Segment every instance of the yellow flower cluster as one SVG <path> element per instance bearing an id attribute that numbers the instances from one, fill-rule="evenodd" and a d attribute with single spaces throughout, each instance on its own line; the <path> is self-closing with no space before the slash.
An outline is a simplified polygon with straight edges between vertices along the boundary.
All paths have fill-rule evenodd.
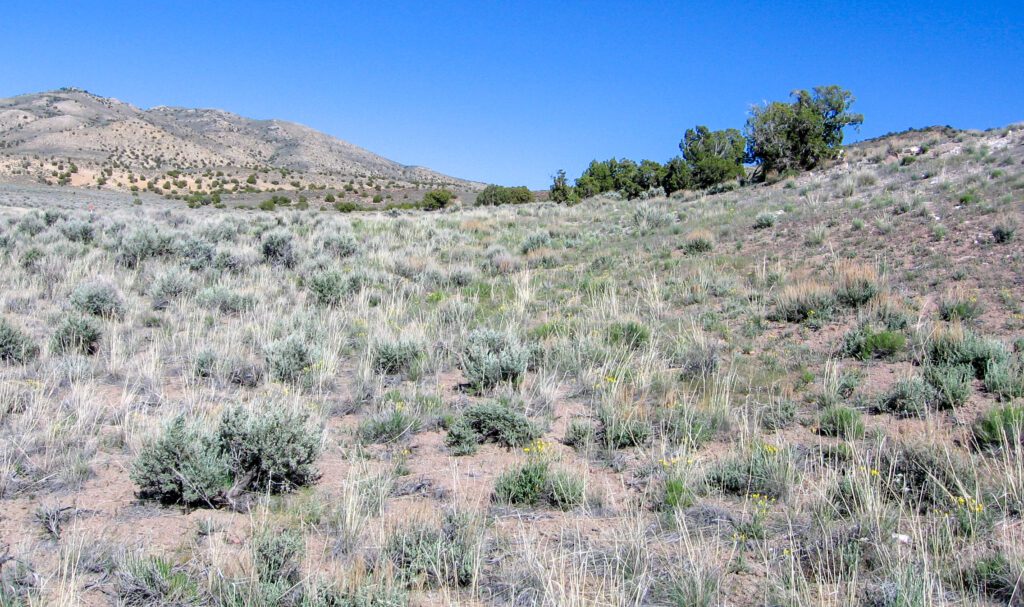
<path id="1" fill-rule="evenodd" d="M 546 443 L 541 439 L 535 439 L 531 444 L 523 449 L 524 453 L 530 454 L 543 455 L 546 451 L 548 447 Z"/>
<path id="2" fill-rule="evenodd" d="M 769 455 L 773 455 L 777 454 L 779 450 L 776 446 L 769 444 L 763 444 L 762 447 L 763 452 Z"/>
<path id="3" fill-rule="evenodd" d="M 971 512 L 979 514 L 984 511 L 984 506 L 982 502 L 970 496 L 949 496 L 954 507 Z"/>

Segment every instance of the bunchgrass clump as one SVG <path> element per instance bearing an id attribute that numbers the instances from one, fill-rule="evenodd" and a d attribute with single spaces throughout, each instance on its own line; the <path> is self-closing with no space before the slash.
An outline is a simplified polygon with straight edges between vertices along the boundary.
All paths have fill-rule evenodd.
<path id="1" fill-rule="evenodd" d="M 899 379 L 890 390 L 879 398 L 876 407 L 879 412 L 889 413 L 898 417 L 906 417 L 921 416 L 925 414 L 929 403 L 934 397 L 934 392 L 931 386 L 919 376 L 913 376 Z"/>
<path id="2" fill-rule="evenodd" d="M 425 358 L 424 348 L 417 340 L 405 338 L 397 338 L 395 339 L 379 339 L 374 344 L 372 352 L 372 365 L 375 372 L 387 375 L 411 373 Z"/>
<path id="3" fill-rule="evenodd" d="M 604 448 L 614 450 L 647 445 L 652 436 L 652 427 L 649 421 L 611 406 L 605 406 L 599 413 L 600 429 L 597 437 Z"/>
<path id="4" fill-rule="evenodd" d="M 938 507 L 946 507 L 958 497 L 968 496 L 974 499 L 978 488 L 975 468 L 956 452 L 938 445 L 924 444 L 887 445 L 880 450 L 876 467 L 880 472 L 878 477 L 882 485 L 883 495 L 889 500 L 903 504 L 920 513 Z"/>
<path id="5" fill-rule="evenodd" d="M 835 291 L 836 297 L 840 304 L 851 307 L 859 307 L 866 304 L 881 291 L 879 274 L 874 266 L 847 260 L 841 260 L 835 264 L 834 271 Z"/>
<path id="6" fill-rule="evenodd" d="M 618 322 L 614 323 L 609 326 L 607 336 L 608 343 L 615 346 L 622 346 L 633 350 L 637 350 L 643 348 L 650 342 L 651 336 L 650 329 L 639 322 L 630 320 L 632 321 Z"/>
<path id="7" fill-rule="evenodd" d="M 938 306 L 939 314 L 942 319 L 948 321 L 969 321 L 979 317 L 983 310 L 983 307 L 976 294 L 966 292 L 962 290 L 952 290 L 939 299 Z"/>
<path id="8" fill-rule="evenodd" d="M 932 388 L 931 392 L 932 402 L 938 409 L 953 409 L 964 405 L 971 394 L 972 389 L 971 382 L 974 376 L 974 369 L 968 365 L 929 365 L 924 370 L 924 379 Z"/>
<path id="9" fill-rule="evenodd" d="M 586 501 L 585 483 L 582 478 L 560 470 L 553 470 L 545 456 L 546 445 L 539 439 L 526 449 L 529 455 L 527 461 L 504 472 L 496 479 L 491 501 L 502 505 L 534 507 L 547 506 L 563 510 L 570 510 L 583 506 Z"/>
<path id="10" fill-rule="evenodd" d="M 683 251 L 689 254 L 695 254 L 706 253 L 712 251 L 714 247 L 714 236 L 710 231 L 701 229 L 691 231 L 687 234 L 681 247 Z"/>
<path id="11" fill-rule="evenodd" d="M 358 432 L 360 440 L 364 443 L 392 443 L 415 434 L 422 427 L 422 421 L 418 415 L 408 410 L 404 403 L 397 403 L 392 409 L 364 419 L 359 425 Z"/>
<path id="12" fill-rule="evenodd" d="M 691 448 L 699 448 L 711 440 L 720 432 L 726 429 L 729 425 L 727 413 L 721 410 L 707 410 L 686 406 L 665 408 L 659 417 L 658 424 L 661 435 L 669 445 Z"/>
<path id="13" fill-rule="evenodd" d="M 479 575 L 483 553 L 483 524 L 478 518 L 465 513 L 448 512 L 439 525 L 417 522 L 397 529 L 385 539 L 381 557 L 398 572 L 398 581 L 409 587 L 464 587 L 472 585 Z M 393 603 L 366 602 L 357 604 L 370 606 L 399 604 Z"/>
<path id="14" fill-rule="evenodd" d="M 983 378 L 983 384 L 985 391 L 995 395 L 1000 401 L 1008 401 L 1018 398 L 1024 397 L 1024 363 L 1018 354 L 1002 360 L 992 361 L 987 364 Z"/>
<path id="15" fill-rule="evenodd" d="M 746 447 L 738 454 L 720 461 L 706 473 L 705 482 L 708 486 L 732 495 L 746 495 L 755 493 L 778 499 L 785 499 L 798 479 L 797 470 L 788 451 L 767 443 L 756 443 Z"/>
<path id="16" fill-rule="evenodd" d="M 853 408 L 842 405 L 834 405 L 823 410 L 819 415 L 818 426 L 819 433 L 826 436 L 832 436 L 850 440 L 861 438 L 864 434 L 864 426 L 860 412 Z"/>
<path id="17" fill-rule="evenodd" d="M 1024 405 L 1014 404 L 1007 404 L 994 407 L 978 416 L 972 427 L 973 435 L 976 444 L 982 449 L 1017 448 L 1024 445 Z"/>
<path id="18" fill-rule="evenodd" d="M 874 323 L 863 321 L 845 334 L 839 350 L 840 355 L 865 360 L 874 358 L 883 359 L 891 358 L 904 350 L 906 346 L 906 337 L 902 332 L 876 327 Z"/>
<path id="19" fill-rule="evenodd" d="M 836 302 L 836 298 L 832 288 L 816 282 L 807 281 L 785 286 L 775 297 L 775 315 L 778 319 L 793 322 L 813 321 L 827 319 L 832 315 Z"/>

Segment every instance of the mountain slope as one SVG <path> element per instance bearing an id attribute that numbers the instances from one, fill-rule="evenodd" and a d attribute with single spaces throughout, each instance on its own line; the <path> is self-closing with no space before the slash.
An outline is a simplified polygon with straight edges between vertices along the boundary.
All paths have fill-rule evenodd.
<path id="1" fill-rule="evenodd" d="M 352 178 L 376 178 L 408 183 L 423 182 L 471 187 L 475 184 L 441 174 L 422 167 L 403 165 L 305 126 L 280 120 L 255 120 L 221 110 L 160 107 L 144 110 L 116 99 L 100 97 L 78 89 L 59 90 L 0 99 L 0 151 L 8 162 L 34 156 L 57 158 L 78 164 L 137 170 L 169 169 L 186 171 L 211 168 L 252 169 L 267 167 L 307 174 Z"/>

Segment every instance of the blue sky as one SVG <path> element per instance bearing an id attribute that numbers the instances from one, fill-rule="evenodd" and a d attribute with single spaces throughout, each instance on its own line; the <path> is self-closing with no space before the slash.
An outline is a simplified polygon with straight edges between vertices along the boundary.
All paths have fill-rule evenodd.
<path id="1" fill-rule="evenodd" d="M 750 104 L 786 97 L 791 89 L 836 83 L 852 90 L 866 121 L 857 139 L 932 123 L 982 129 L 1024 120 L 1024 19 L 1019 2 L 637 2 L 252 2 L 30 2 L 7 0 L 0 16 L 0 97 L 73 85 L 142 106 L 171 105 L 220 108 L 255 118 L 281 118 L 306 124 L 406 164 L 420 164 L 461 178 L 545 188 L 557 168 L 576 176 L 592 158 L 623 157 L 665 160 L 674 155 L 686 127 L 741 128 Z"/>

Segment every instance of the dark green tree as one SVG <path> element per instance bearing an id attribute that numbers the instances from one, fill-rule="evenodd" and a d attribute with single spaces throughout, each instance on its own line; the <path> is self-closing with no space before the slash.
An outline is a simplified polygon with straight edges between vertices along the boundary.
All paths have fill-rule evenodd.
<path id="1" fill-rule="evenodd" d="M 476 200 L 476 205 L 481 206 L 494 206 L 508 204 L 522 204 L 534 201 L 534 195 L 526 186 L 512 187 L 507 187 L 495 185 L 488 185 L 478 196 Z"/>
<path id="2" fill-rule="evenodd" d="M 575 189 L 569 184 L 564 170 L 559 170 L 554 177 L 552 184 L 549 189 L 550 193 L 550 199 L 557 203 L 573 204 L 579 201 L 579 197 Z"/>
<path id="3" fill-rule="evenodd" d="M 769 174 L 798 170 L 809 170 L 837 157 L 842 147 L 844 127 L 862 125 L 863 115 L 848 111 L 854 100 L 852 93 L 835 85 L 816 87 L 812 91 L 800 90 L 792 92 L 792 103 L 774 102 L 752 108 L 744 130 L 747 143 L 746 160 L 759 164 L 759 172 L 762 179 Z"/>
<path id="4" fill-rule="evenodd" d="M 455 197 L 451 191 L 446 189 L 439 189 L 429 191 L 425 194 L 421 203 L 422 208 L 429 211 L 442 209 L 448 206 Z"/>
<path id="5" fill-rule="evenodd" d="M 664 178 L 666 172 L 664 167 L 659 163 L 655 161 L 645 159 L 641 161 L 638 167 L 638 181 L 641 187 L 644 191 L 661 186 L 662 179 Z"/>
<path id="6" fill-rule="evenodd" d="M 665 190 L 666 194 L 671 194 L 674 192 L 684 190 L 692 187 L 692 178 L 690 168 L 684 159 L 680 156 L 676 156 L 664 165 L 663 170 L 664 174 L 660 180 L 660 184 Z"/>
<path id="7" fill-rule="evenodd" d="M 743 164 L 745 148 L 744 136 L 737 129 L 731 129 L 712 131 L 705 126 L 698 126 L 693 129 L 688 129 L 679 145 L 682 156 L 689 168 L 692 184 L 700 188 L 707 188 L 745 175 Z"/>

